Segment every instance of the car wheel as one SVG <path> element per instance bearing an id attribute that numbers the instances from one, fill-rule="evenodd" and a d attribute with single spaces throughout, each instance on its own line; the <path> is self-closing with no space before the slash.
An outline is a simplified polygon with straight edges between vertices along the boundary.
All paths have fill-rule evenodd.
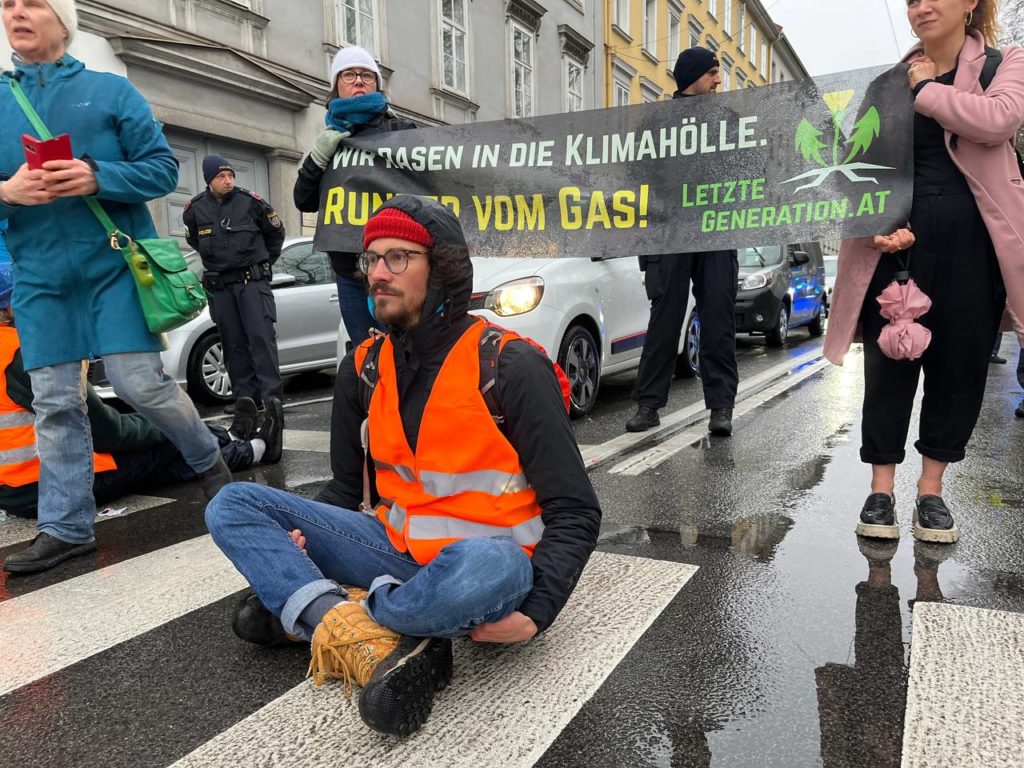
<path id="1" fill-rule="evenodd" d="M 599 348 L 592 334 L 583 325 L 573 325 L 568 330 L 560 345 L 557 361 L 570 382 L 570 417 L 575 418 L 583 416 L 592 410 L 596 401 L 599 385 L 600 367 Z"/>
<path id="2" fill-rule="evenodd" d="M 779 315 L 776 325 L 766 333 L 767 344 L 772 347 L 782 347 L 785 343 L 788 333 L 789 318 L 787 305 L 784 301 L 780 306 Z"/>
<path id="3" fill-rule="evenodd" d="M 187 384 L 190 395 L 196 400 L 210 404 L 228 403 L 233 399 L 230 380 L 225 363 L 223 346 L 218 333 L 210 333 L 200 338 L 190 353 L 187 369 Z"/>
<path id="4" fill-rule="evenodd" d="M 684 330 L 684 350 L 677 360 L 676 371 L 676 376 L 680 378 L 691 378 L 700 376 L 700 365 L 699 356 L 701 329 L 700 318 L 696 311 L 692 311 L 689 317 Z"/>
<path id="5" fill-rule="evenodd" d="M 808 330 L 811 337 L 820 337 L 823 333 L 824 329 L 823 320 L 825 310 L 823 306 L 819 306 L 818 312 L 808 325 Z"/>

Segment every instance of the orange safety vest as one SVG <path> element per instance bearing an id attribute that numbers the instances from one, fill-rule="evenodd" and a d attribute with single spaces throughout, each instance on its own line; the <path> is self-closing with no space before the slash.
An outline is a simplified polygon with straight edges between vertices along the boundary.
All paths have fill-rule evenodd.
<path id="1" fill-rule="evenodd" d="M 6 388 L 7 382 L 5 373 L 20 347 L 20 340 L 14 326 L 0 325 L 0 485 L 18 487 L 39 482 L 40 465 L 34 429 L 35 416 L 11 399 Z M 94 473 L 116 469 L 116 463 L 111 455 L 93 453 Z"/>
<path id="2" fill-rule="evenodd" d="M 479 343 L 487 324 L 481 320 L 470 327 L 455 345 L 443 363 L 424 409 L 415 454 L 410 448 L 400 416 L 394 353 L 390 338 L 384 339 L 377 361 L 379 377 L 369 405 L 369 447 L 375 463 L 377 490 L 381 497 L 375 515 L 385 526 L 391 543 L 401 552 L 408 551 L 419 564 L 429 563 L 446 545 L 465 538 L 509 536 L 531 556 L 544 531 L 541 509 L 523 471 L 518 454 L 498 428 L 478 388 L 480 378 Z M 358 347 L 355 360 L 357 372 L 361 373 L 372 338 Z M 509 331 L 501 341 L 519 338 Z"/>

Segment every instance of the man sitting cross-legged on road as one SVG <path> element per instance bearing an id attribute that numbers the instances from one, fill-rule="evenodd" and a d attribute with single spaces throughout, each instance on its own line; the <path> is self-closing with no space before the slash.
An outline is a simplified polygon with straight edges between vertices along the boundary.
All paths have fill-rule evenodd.
<path id="1" fill-rule="evenodd" d="M 526 640 L 548 627 L 565 604 L 596 544 L 601 513 L 572 432 L 552 363 L 529 343 L 507 332 L 501 339 L 495 373 L 480 375 L 488 324 L 467 314 L 472 285 L 472 265 L 459 221 L 446 207 L 428 199 L 402 195 L 387 202 L 366 224 L 361 267 L 367 275 L 377 318 L 392 329 L 384 341 L 368 341 L 341 362 L 334 396 L 331 441 L 332 478 L 314 502 L 261 485 L 229 484 L 207 507 L 207 523 L 215 541 L 252 585 L 255 594 L 235 617 L 236 633 L 264 644 L 288 634 L 313 640 L 311 668 L 315 684 L 334 677 L 362 685 L 358 711 L 369 727 L 404 736 L 420 728 L 430 712 L 435 694 L 451 677 L 451 638 L 466 636 L 481 642 L 511 643 Z M 364 455 L 359 431 L 367 419 L 372 513 L 356 512 L 363 498 Z M 493 383 L 497 399 L 481 391 Z"/>

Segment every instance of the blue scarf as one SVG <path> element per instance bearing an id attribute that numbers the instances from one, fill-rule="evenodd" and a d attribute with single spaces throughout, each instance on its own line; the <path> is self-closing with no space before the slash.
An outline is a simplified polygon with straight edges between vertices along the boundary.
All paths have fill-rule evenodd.
<path id="1" fill-rule="evenodd" d="M 387 110 L 388 102 L 383 93 L 377 91 L 349 98 L 335 98 L 330 100 L 325 121 L 326 125 L 340 131 L 351 133 L 354 128 L 367 124 L 381 115 Z"/>

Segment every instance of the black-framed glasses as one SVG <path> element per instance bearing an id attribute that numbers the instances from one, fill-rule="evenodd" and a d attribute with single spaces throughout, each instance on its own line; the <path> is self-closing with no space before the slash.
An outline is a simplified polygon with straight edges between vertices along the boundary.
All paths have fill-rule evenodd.
<path id="1" fill-rule="evenodd" d="M 376 83 L 376 77 L 375 73 L 368 71 L 357 72 L 352 70 L 346 70 L 339 75 L 341 82 L 348 84 L 352 84 L 359 80 L 364 84 Z"/>
<path id="2" fill-rule="evenodd" d="M 416 254 L 427 256 L 426 251 L 416 251 L 396 248 L 388 250 L 385 254 L 378 254 L 371 251 L 365 251 L 359 255 L 358 264 L 360 271 L 367 275 L 371 273 L 379 261 L 383 260 L 387 270 L 393 274 L 401 274 L 407 269 L 410 256 Z"/>

